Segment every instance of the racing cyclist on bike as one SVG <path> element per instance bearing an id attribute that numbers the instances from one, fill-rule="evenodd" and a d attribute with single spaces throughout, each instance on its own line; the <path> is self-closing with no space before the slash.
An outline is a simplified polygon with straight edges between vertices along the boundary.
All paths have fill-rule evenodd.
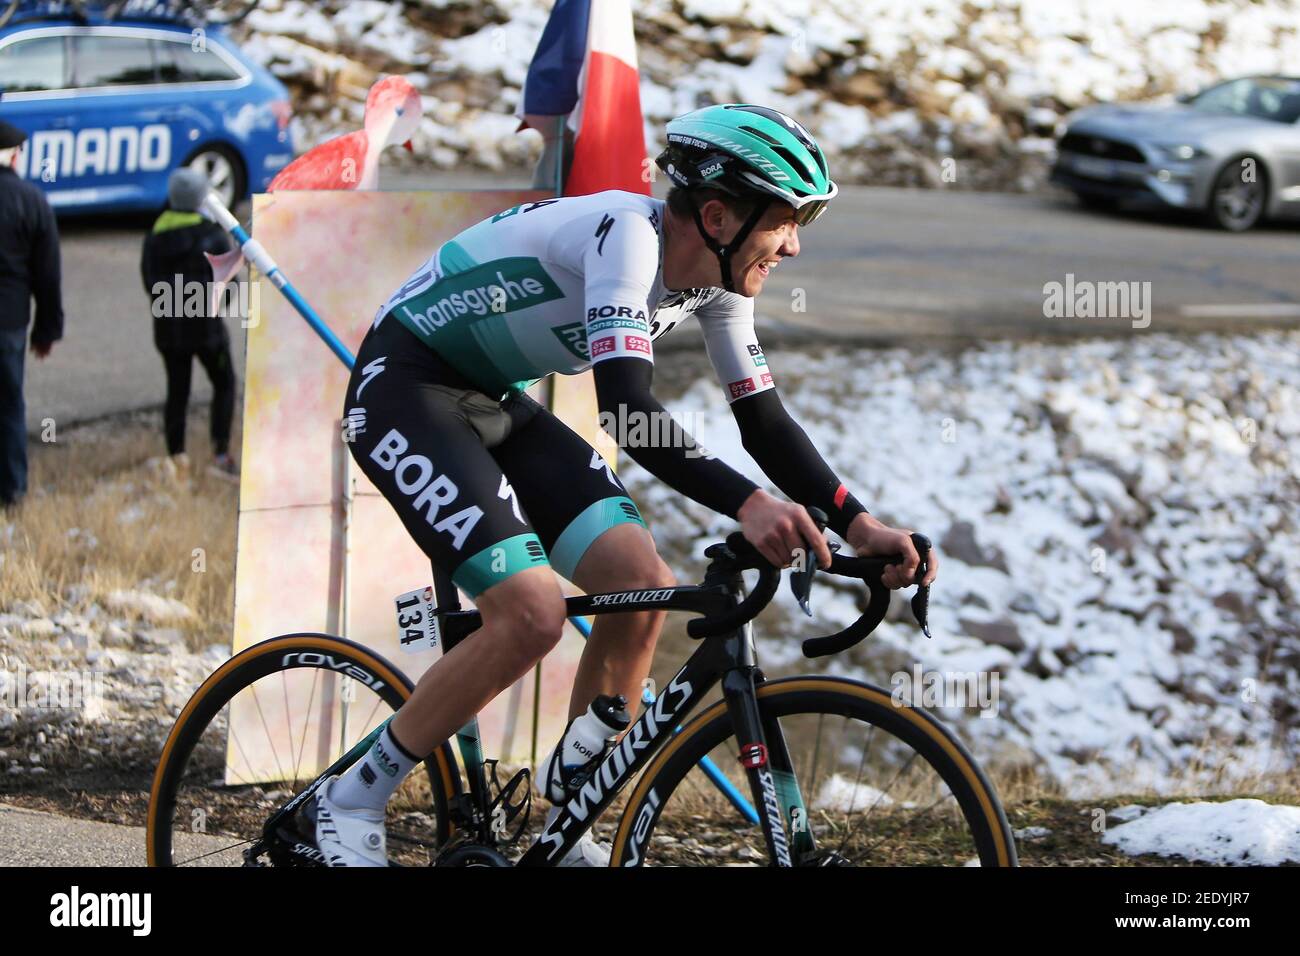
<path id="1" fill-rule="evenodd" d="M 781 260 L 799 254 L 799 227 L 814 222 L 837 192 L 821 149 L 802 126 L 779 111 L 730 103 L 700 109 L 670 121 L 658 164 L 674 184 L 666 201 L 620 190 L 522 204 L 474 225 L 441 246 L 382 307 L 362 344 L 347 391 L 345 413 L 354 425 L 350 452 L 431 560 L 475 601 L 483 627 L 431 666 L 368 753 L 345 773 L 326 782 L 308 804 L 318 846 L 330 865 L 385 865 L 385 803 L 411 769 L 547 654 L 560 639 L 566 612 L 557 572 L 587 592 L 669 588 L 676 582 L 622 483 L 594 449 L 522 390 L 551 371 L 570 375 L 593 367 L 599 409 L 620 421 L 665 421 L 666 413 L 652 393 L 652 342 L 689 316 L 695 316 L 747 450 L 789 501 L 777 499 L 706 451 L 673 422 L 669 441 L 625 448 L 631 458 L 678 492 L 739 522 L 744 536 L 776 566 L 790 566 L 795 549 L 808 549 L 825 568 L 830 551 L 803 506 L 822 508 L 833 530 L 861 554 L 903 553 L 906 560 L 883 578 L 891 589 L 910 585 L 920 562 L 907 531 L 883 526 L 849 493 L 781 403 L 770 367 L 755 336 L 753 300 Z M 665 612 L 645 611 L 597 617 L 578 667 L 568 713 L 572 721 L 601 693 L 636 701 L 650 666 Z M 610 853 L 586 835 L 560 865 L 605 865 Z M 934 578 L 938 562 L 932 555 L 925 584 Z"/>

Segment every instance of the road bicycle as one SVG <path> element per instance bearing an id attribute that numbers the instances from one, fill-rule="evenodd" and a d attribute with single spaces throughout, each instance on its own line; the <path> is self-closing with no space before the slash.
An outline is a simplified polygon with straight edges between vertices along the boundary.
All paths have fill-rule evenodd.
<path id="1" fill-rule="evenodd" d="M 960 741 L 926 710 L 892 700 L 890 692 L 854 679 L 810 675 L 768 680 L 758 666 L 751 622 L 773 599 L 782 575 L 737 532 L 704 551 L 710 562 L 701 584 L 570 597 L 566 602 L 570 617 L 658 609 L 694 612 L 686 631 L 700 646 L 605 756 L 574 777 L 558 816 L 522 846 L 530 815 L 532 787 L 527 766 L 501 784 L 496 761 L 484 760 L 476 718 L 455 735 L 460 762 L 448 740 L 409 776 L 387 807 L 389 854 L 395 865 L 553 866 L 631 784 L 613 837 L 610 865 L 1017 865 L 1015 842 L 993 786 Z M 323 862 L 302 812 L 314 791 L 331 775 L 343 772 L 366 752 L 393 712 L 409 697 L 413 684 L 395 665 L 357 643 L 322 633 L 279 636 L 242 650 L 208 678 L 187 703 L 166 739 L 150 793 L 146 852 L 151 865 L 320 866 Z M 803 641 L 803 654 L 815 659 L 846 651 L 869 635 L 884 617 L 890 599 L 880 574 L 902 557 L 850 557 L 835 553 L 828 573 L 863 581 L 871 599 L 857 621 L 836 634 Z M 446 651 L 471 637 L 482 621 L 477 611 L 460 609 L 453 586 L 439 582 L 432 633 Z M 275 749 L 273 781 L 229 779 L 231 764 L 255 744 Z M 344 731 L 308 733 L 326 698 L 337 700 Z M 806 612 L 815 568 L 810 558 L 790 575 L 793 590 Z M 322 773 L 301 772 L 305 759 L 321 758 L 319 741 L 336 739 L 338 756 Z M 911 599 L 917 621 L 926 629 L 927 588 Z M 424 612 L 398 610 L 403 624 L 418 634 Z M 252 696 L 241 718 L 228 705 L 240 691 Z M 722 697 L 682 723 L 720 683 Z M 357 728 L 373 728 L 352 746 L 345 746 Z M 928 555 L 929 541 L 916 534 L 918 552 Z M 744 581 L 746 571 L 759 572 L 751 590 Z"/>

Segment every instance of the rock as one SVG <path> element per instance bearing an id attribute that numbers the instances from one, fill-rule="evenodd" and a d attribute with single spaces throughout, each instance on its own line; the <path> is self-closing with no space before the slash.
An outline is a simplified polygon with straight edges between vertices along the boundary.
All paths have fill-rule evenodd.
<path id="1" fill-rule="evenodd" d="M 1147 812 L 1150 808 L 1134 804 L 1130 804 L 1125 806 L 1114 809 L 1108 812 L 1107 817 L 1108 822 L 1119 823 L 1127 823 Z"/>
<path id="2" fill-rule="evenodd" d="M 9 609 L 11 613 L 30 618 L 45 618 L 47 615 L 45 608 L 39 601 L 33 600 L 21 600 L 14 603 Z"/>
<path id="3" fill-rule="evenodd" d="M 183 650 L 185 642 L 183 633 L 179 630 L 174 628 L 156 628 L 136 632 L 136 647 L 146 652 L 171 652 L 177 650 Z"/>
<path id="4" fill-rule="evenodd" d="M 33 638 L 46 638 L 51 637 L 59 631 L 56 624 L 46 616 L 25 622 L 20 626 L 19 631 L 24 637 Z"/>
<path id="5" fill-rule="evenodd" d="M 1003 647 L 1015 653 L 1023 651 L 1027 646 L 1019 633 L 1018 627 L 1011 621 L 1005 619 L 992 622 L 978 622 L 963 618 L 959 622 L 964 632 L 986 643 Z"/>
<path id="6" fill-rule="evenodd" d="M 1171 634 L 1173 638 L 1173 650 L 1177 653 L 1184 654 L 1191 653 L 1195 650 L 1196 644 L 1195 638 L 1188 629 L 1179 624 L 1167 621 L 1162 621 L 1160 627 Z"/>
<path id="7" fill-rule="evenodd" d="M 195 618 L 193 611 L 180 601 L 139 590 L 119 590 L 110 593 L 106 600 L 108 608 L 119 613 L 133 614 L 152 623 L 159 624 Z"/>
<path id="8" fill-rule="evenodd" d="M 943 553 L 971 566 L 980 566 L 993 567 L 1005 573 L 1010 573 L 1002 553 L 996 549 L 985 549 L 977 543 L 973 524 L 965 521 L 954 522 L 938 545 Z"/>
<path id="9" fill-rule="evenodd" d="M 1240 620 L 1245 620 L 1253 616 L 1252 615 L 1246 601 L 1239 592 L 1227 591 L 1220 594 L 1213 599 L 1214 606 L 1221 609 L 1226 610 Z"/>
<path id="10" fill-rule="evenodd" d="M 104 647 L 127 648 L 133 646 L 134 640 L 131 633 L 113 621 L 104 630 L 100 639 Z"/>
<path id="11" fill-rule="evenodd" d="M 1125 554 L 1130 554 L 1134 551 L 1139 539 L 1133 531 L 1123 526 L 1122 522 L 1116 517 L 1112 517 L 1107 523 L 1103 531 L 1092 539 L 1092 544 L 1103 549 L 1108 555 Z"/>
<path id="12" fill-rule="evenodd" d="M 1060 621 L 1060 611 L 1056 604 L 1044 596 L 1023 592 L 1015 597 L 1009 605 L 1011 609 L 1020 613 L 1032 613 L 1048 624 L 1055 625 Z"/>
<path id="13" fill-rule="evenodd" d="M 1050 835 L 1052 832 L 1049 828 L 1037 826 L 1033 826 L 1014 830 L 1013 832 L 1015 837 L 1020 840 L 1035 840 L 1042 839 Z"/>

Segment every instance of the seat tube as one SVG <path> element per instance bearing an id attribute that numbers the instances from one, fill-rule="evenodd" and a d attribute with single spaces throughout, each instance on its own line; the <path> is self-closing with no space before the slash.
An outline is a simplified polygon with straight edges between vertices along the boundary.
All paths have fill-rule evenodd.
<path id="1" fill-rule="evenodd" d="M 756 668 L 747 626 L 725 639 L 738 665 L 725 671 L 722 680 L 722 691 L 740 749 L 738 757 L 749 781 L 754 806 L 759 815 L 770 859 L 778 866 L 793 866 L 780 799 L 772 770 L 754 683 Z"/>

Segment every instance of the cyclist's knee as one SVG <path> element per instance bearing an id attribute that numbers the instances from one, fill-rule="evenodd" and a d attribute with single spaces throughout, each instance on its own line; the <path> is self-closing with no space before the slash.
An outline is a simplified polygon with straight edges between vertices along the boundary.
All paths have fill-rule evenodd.
<path id="1" fill-rule="evenodd" d="M 669 588 L 677 585 L 677 579 L 671 568 L 664 562 L 652 546 L 628 554 L 607 569 L 608 582 L 607 589 L 614 590 L 655 589 Z"/>
<path id="2" fill-rule="evenodd" d="M 574 581 L 590 594 L 605 591 L 668 588 L 677 584 L 674 573 L 660 557 L 650 536 L 643 528 L 631 525 L 621 525 L 609 531 L 594 542 L 579 563 Z"/>
<path id="3" fill-rule="evenodd" d="M 518 573 L 485 591 L 475 600 L 486 622 L 500 627 L 509 635 L 511 647 L 528 660 L 523 663 L 527 666 L 544 656 L 561 640 L 565 618 L 564 598 L 553 572 L 548 568 L 536 568 Z"/>

